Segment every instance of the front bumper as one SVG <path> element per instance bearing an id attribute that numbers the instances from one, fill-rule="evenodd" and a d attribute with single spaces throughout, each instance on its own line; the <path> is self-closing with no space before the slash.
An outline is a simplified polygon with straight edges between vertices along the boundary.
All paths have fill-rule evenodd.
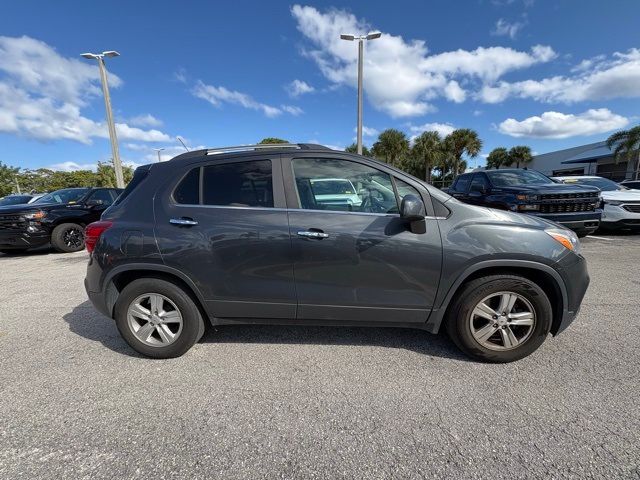
<path id="1" fill-rule="evenodd" d="M 599 227 L 601 216 L 601 211 L 595 211 L 597 212 L 574 213 L 538 214 L 534 212 L 527 212 L 527 213 L 552 221 L 572 230 L 579 231 L 594 232 Z"/>
<path id="2" fill-rule="evenodd" d="M 25 230 L 4 230 L 0 230 L 0 249 L 26 249 L 39 247 L 47 244 L 50 240 L 50 236 L 48 232 L 40 230 L 33 232 L 29 232 Z"/>
<path id="3" fill-rule="evenodd" d="M 562 260 L 558 272 L 564 281 L 567 298 L 567 304 L 563 310 L 562 318 L 559 324 L 555 325 L 551 333 L 556 335 L 564 330 L 574 321 L 578 314 L 584 297 L 588 288 L 590 281 L 585 258 L 580 255 L 570 254 Z"/>
<path id="4" fill-rule="evenodd" d="M 624 208 L 624 206 L 612 205 L 606 203 L 602 215 L 601 226 L 607 228 L 640 228 L 640 212 L 638 213 L 630 211 Z"/>

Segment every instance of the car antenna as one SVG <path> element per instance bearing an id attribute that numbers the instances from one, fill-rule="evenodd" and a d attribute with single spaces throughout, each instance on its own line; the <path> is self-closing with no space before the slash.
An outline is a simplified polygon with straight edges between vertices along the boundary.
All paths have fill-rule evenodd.
<path id="1" fill-rule="evenodd" d="M 187 152 L 191 151 L 190 150 L 186 145 L 182 138 L 180 136 L 176 136 L 177 140 L 180 142 Z"/>

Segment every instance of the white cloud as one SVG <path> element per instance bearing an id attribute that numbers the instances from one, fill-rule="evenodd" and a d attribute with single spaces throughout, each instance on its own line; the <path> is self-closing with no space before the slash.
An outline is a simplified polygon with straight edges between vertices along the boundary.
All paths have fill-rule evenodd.
<path id="1" fill-rule="evenodd" d="M 296 79 L 286 86 L 286 89 L 291 97 L 295 98 L 300 96 L 304 94 L 311 93 L 315 91 L 314 87 L 301 80 Z"/>
<path id="2" fill-rule="evenodd" d="M 147 144 L 127 143 L 123 147 L 139 155 L 135 162 L 138 166 L 143 164 L 154 163 L 158 161 L 158 155 L 157 148 L 162 148 L 160 155 L 161 161 L 167 161 L 178 155 L 185 153 L 185 148 L 181 145 L 177 145 L 173 144 L 163 145 L 162 144 L 155 148 Z M 191 150 L 198 150 L 207 148 L 206 146 L 200 145 L 191 148 Z"/>
<path id="3" fill-rule="evenodd" d="M 455 130 L 455 128 L 452 124 L 448 123 L 439 123 L 436 122 L 432 123 L 427 123 L 420 125 L 409 125 L 409 130 L 416 136 L 426 131 L 435 131 L 439 133 L 443 137 L 447 136 Z"/>
<path id="4" fill-rule="evenodd" d="M 86 61 L 61 56 L 52 47 L 41 41 L 28 37 L 0 37 L 0 132 L 14 134 L 45 141 L 64 139 L 90 144 L 93 138 L 109 138 L 106 125 L 83 116 L 82 111 L 89 103 L 101 95 L 98 69 L 96 65 Z M 121 123 L 116 126 L 123 139 L 134 139 L 144 141 L 158 141 L 170 137 L 157 130 L 144 130 Z M 123 82 L 115 75 L 109 74 L 110 85 L 117 88 Z"/>
<path id="5" fill-rule="evenodd" d="M 549 47 L 538 45 L 533 47 L 529 53 L 502 47 L 478 48 L 472 51 L 459 50 L 430 56 L 423 40 L 406 41 L 401 37 L 383 33 L 381 38 L 366 43 L 365 60 L 365 89 L 368 98 L 375 107 L 395 117 L 419 116 L 436 110 L 429 102 L 441 96 L 453 102 L 463 102 L 467 95 L 458 82 L 493 82 L 506 72 L 524 68 L 553 59 L 556 53 Z M 313 46 L 303 51 L 303 55 L 313 60 L 327 79 L 334 84 L 355 86 L 357 82 L 357 47 L 352 43 L 338 38 L 343 31 L 356 33 L 371 31 L 372 27 L 366 22 L 343 10 L 332 10 L 322 13 L 314 7 L 294 5 L 291 10 L 298 29 Z"/>
<path id="6" fill-rule="evenodd" d="M 491 34 L 497 36 L 508 36 L 512 39 L 515 39 L 519 31 L 525 26 L 525 22 L 509 22 L 501 17 L 496 23 L 494 30 L 492 30 Z"/>
<path id="7" fill-rule="evenodd" d="M 285 112 L 295 115 L 302 113 L 302 110 L 296 107 L 285 105 L 279 108 L 258 102 L 248 95 L 237 91 L 233 91 L 221 86 L 220 87 L 204 84 L 202 81 L 198 80 L 192 90 L 192 94 L 197 97 L 205 100 L 218 108 L 224 103 L 239 105 L 245 108 L 260 111 L 268 117 L 272 118 L 280 115 Z"/>
<path id="8" fill-rule="evenodd" d="M 598 134 L 625 127 L 629 122 L 627 118 L 613 113 L 604 107 L 599 109 L 591 109 L 579 114 L 566 114 L 552 111 L 546 112 L 539 116 L 533 116 L 520 121 L 510 118 L 500 123 L 498 130 L 502 133 L 515 137 L 525 137 L 557 139 Z"/>
<path id="9" fill-rule="evenodd" d="M 155 117 L 149 114 L 139 115 L 131 118 L 127 121 L 133 126 L 138 127 L 161 127 L 163 124 L 163 122 Z"/>
<path id="10" fill-rule="evenodd" d="M 94 171 L 98 165 L 95 163 L 81 164 L 71 161 L 67 161 L 65 162 L 59 163 L 51 165 L 48 168 L 52 170 L 69 172 L 81 170 L 90 170 Z"/>
<path id="11" fill-rule="evenodd" d="M 578 74 L 574 77 L 562 76 L 551 77 L 540 80 L 528 80 L 510 83 L 502 81 L 496 84 L 483 87 L 478 96 L 480 100 L 489 103 L 499 103 L 510 97 L 529 98 L 542 102 L 555 103 L 573 103 L 583 101 L 603 100 L 615 98 L 625 98 L 640 97 L 640 49 L 633 48 L 624 53 L 618 52 L 614 53 L 611 59 L 604 59 L 600 56 L 581 62 L 572 70 Z"/>

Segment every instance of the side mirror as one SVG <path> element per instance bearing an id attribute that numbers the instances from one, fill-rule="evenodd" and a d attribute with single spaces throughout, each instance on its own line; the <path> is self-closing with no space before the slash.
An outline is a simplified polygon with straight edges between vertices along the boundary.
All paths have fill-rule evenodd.
<path id="1" fill-rule="evenodd" d="M 101 200 L 90 200 L 86 202 L 86 206 L 91 208 L 96 207 L 102 206 L 104 202 Z"/>
<path id="2" fill-rule="evenodd" d="M 426 214 L 425 206 L 421 199 L 417 196 L 413 194 L 406 194 L 401 203 L 400 214 L 403 219 L 407 221 L 412 222 L 422 220 L 425 218 Z"/>

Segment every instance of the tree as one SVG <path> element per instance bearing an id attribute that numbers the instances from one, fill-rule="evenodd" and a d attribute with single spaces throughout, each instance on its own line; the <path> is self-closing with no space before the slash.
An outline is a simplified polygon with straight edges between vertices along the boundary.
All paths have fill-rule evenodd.
<path id="1" fill-rule="evenodd" d="M 502 166 L 510 165 L 509 151 L 503 147 L 497 147 L 492 150 L 487 157 L 486 166 L 488 168 L 494 168 L 498 169 Z"/>
<path id="2" fill-rule="evenodd" d="M 411 155 L 420 165 L 420 170 L 424 172 L 423 178 L 429 183 L 431 182 L 432 171 L 434 167 L 439 165 L 444 156 L 442 140 L 437 131 L 425 131 L 417 137 L 411 150 Z"/>
<path id="3" fill-rule="evenodd" d="M 409 141 L 405 133 L 395 129 L 386 129 L 378 135 L 378 140 L 375 142 L 371 151 L 373 156 L 395 166 L 399 165 L 402 157 L 408 153 L 409 149 Z"/>
<path id="4" fill-rule="evenodd" d="M 451 154 L 452 165 L 454 173 L 460 173 L 460 164 L 462 160 L 462 156 L 465 154 L 472 158 L 476 157 L 479 154 L 482 147 L 482 143 L 476 131 L 469 129 L 457 129 L 445 137 L 444 142 L 444 147 L 447 153 Z"/>
<path id="5" fill-rule="evenodd" d="M 349 153 L 357 153 L 357 145 L 356 143 L 352 143 L 352 144 L 345 148 L 345 151 Z M 368 156 L 368 157 L 372 156 L 371 152 L 364 144 L 362 147 L 362 155 L 364 156 Z"/>
<path id="6" fill-rule="evenodd" d="M 260 144 L 275 144 L 290 143 L 286 140 L 275 137 L 267 137 L 262 139 L 259 143 Z"/>
<path id="7" fill-rule="evenodd" d="M 98 162 L 98 164 L 96 172 L 89 172 L 94 175 L 91 180 L 94 185 L 87 185 L 87 186 L 110 187 L 114 188 L 116 185 L 116 180 L 114 167 L 110 163 L 104 162 Z M 129 182 L 133 176 L 133 169 L 128 166 L 124 165 L 122 166 L 125 185 Z"/>
<path id="8" fill-rule="evenodd" d="M 510 166 L 515 163 L 517 168 L 520 168 L 521 164 L 525 166 L 530 163 L 533 159 L 531 148 L 527 146 L 515 146 L 510 149 L 508 153 L 509 161 Z"/>
<path id="9" fill-rule="evenodd" d="M 18 168 L 9 166 L 4 164 L 0 161 L 0 198 L 11 193 L 16 189 L 16 177 L 19 171 Z"/>
<path id="10" fill-rule="evenodd" d="M 631 163 L 633 154 L 637 153 L 635 173 L 635 180 L 640 179 L 640 125 L 627 130 L 619 131 L 613 134 L 606 140 L 606 144 L 609 149 L 614 151 L 613 152 L 616 165 L 623 156 Z"/>

